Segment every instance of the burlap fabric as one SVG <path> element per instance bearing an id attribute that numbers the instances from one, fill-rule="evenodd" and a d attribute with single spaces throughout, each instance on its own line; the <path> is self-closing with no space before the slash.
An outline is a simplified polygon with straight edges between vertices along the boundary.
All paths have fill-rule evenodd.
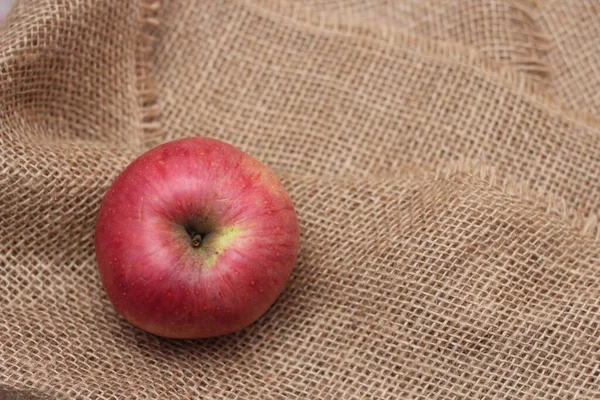
<path id="1" fill-rule="evenodd" d="M 596 1 L 583 1 L 555 0 L 552 1 L 541 1 L 539 5 L 533 12 L 534 17 L 539 23 L 540 28 L 552 45 L 547 53 L 547 59 L 552 68 L 552 86 L 553 92 L 563 103 L 571 108 L 600 116 L 600 75 L 597 69 L 600 65 L 600 25 L 597 20 L 600 12 L 600 3 Z"/>
<path id="2" fill-rule="evenodd" d="M 393 3 L 359 0 L 210 2 L 178 1 L 69 0 L 61 1 L 20 0 L 0 30 L 0 392 L 21 398 L 224 398 L 231 399 L 326 398 L 524 398 L 591 399 L 600 397 L 600 251 L 597 215 L 600 204 L 600 126 L 596 119 L 599 103 L 595 88 L 600 79 L 599 7 L 568 7 L 567 2 L 399 0 Z M 120 170 L 144 150 L 165 140 L 192 135 L 213 136 L 238 146 L 275 169 L 290 192 L 301 222 L 301 251 L 287 290 L 263 318 L 241 332 L 216 339 L 189 341 L 161 339 L 134 328 L 119 317 L 106 298 L 97 275 L 93 244 L 94 219 L 103 194 Z M 579 26 L 576 11 L 588 18 Z"/>
<path id="3" fill-rule="evenodd" d="M 546 38 L 533 14 L 537 9 L 533 0 L 462 0 L 458 1 L 440 0 L 294 0 L 299 4 L 307 4 L 315 11 L 332 17 L 339 16 L 357 21 L 388 25 L 399 31 L 413 33 L 430 38 L 456 42 L 473 47 L 490 59 L 510 63 L 517 72 L 526 73 L 529 78 L 545 86 L 550 71 L 545 58 L 548 49 Z"/>

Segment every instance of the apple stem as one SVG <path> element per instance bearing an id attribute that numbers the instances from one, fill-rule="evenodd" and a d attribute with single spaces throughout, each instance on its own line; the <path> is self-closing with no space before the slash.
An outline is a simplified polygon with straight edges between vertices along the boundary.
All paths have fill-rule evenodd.
<path id="1" fill-rule="evenodd" d="M 202 237 L 199 233 L 195 232 L 192 237 L 191 245 L 196 248 L 199 247 L 202 241 Z"/>
<path id="2" fill-rule="evenodd" d="M 197 231 L 193 226 L 189 225 L 185 226 L 186 231 L 191 239 L 191 246 L 195 248 L 200 247 L 204 238 L 202 234 Z"/>

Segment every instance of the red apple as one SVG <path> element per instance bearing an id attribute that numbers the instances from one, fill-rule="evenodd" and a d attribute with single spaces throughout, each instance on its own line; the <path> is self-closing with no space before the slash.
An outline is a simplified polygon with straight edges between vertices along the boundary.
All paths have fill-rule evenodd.
<path id="1" fill-rule="evenodd" d="M 241 329 L 259 318 L 282 292 L 294 265 L 299 243 L 298 223 L 292 202 L 278 179 L 268 168 L 237 148 L 217 140 L 208 138 L 188 138 L 170 142 L 151 149 L 134 161 L 118 176 L 105 195 L 97 219 L 95 238 L 96 254 L 101 279 L 109 299 L 120 314 L 134 325 L 153 334 L 174 338 L 201 338 L 226 334 Z"/>

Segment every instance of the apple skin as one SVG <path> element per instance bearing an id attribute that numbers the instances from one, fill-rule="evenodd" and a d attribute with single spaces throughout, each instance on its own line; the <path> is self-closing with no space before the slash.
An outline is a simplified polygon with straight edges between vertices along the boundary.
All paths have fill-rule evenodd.
<path id="1" fill-rule="evenodd" d="M 109 299 L 120 314 L 134 325 L 150 333 L 169 338 L 201 338 L 222 335 L 239 330 L 256 320 L 269 308 L 285 287 L 296 259 L 299 243 L 299 227 L 292 201 L 273 172 L 246 153 L 226 143 L 210 138 L 186 138 L 165 143 L 146 152 L 126 167 L 109 188 L 102 202 L 96 222 L 95 245 L 100 277 Z"/>

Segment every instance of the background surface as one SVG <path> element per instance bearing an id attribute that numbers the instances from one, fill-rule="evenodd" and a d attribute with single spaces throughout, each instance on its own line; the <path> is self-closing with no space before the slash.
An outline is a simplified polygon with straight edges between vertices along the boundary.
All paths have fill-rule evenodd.
<path id="1" fill-rule="evenodd" d="M 177 398 L 244 399 L 600 399 L 600 318 L 600 1 L 454 0 L 141 0 L 19 0 L 0 28 L 0 391 L 35 399 L 154 399 Z M 94 245 L 95 218 L 104 193 L 120 171 L 137 156 L 158 143 L 185 136 L 210 136 L 229 142 L 267 164 L 280 177 L 295 204 L 301 228 L 301 250 L 289 285 L 264 316 L 239 333 L 207 340 L 169 340 L 146 334 L 120 318 L 108 300 L 98 277 Z M 150 238 L 140 231 L 140 243 Z M 142 208 L 131 217 L 142 218 Z"/>
<path id="2" fill-rule="evenodd" d="M 0 19 L 3 19 L 6 14 L 7 14 L 14 2 L 14 0 L 0 0 Z"/>

